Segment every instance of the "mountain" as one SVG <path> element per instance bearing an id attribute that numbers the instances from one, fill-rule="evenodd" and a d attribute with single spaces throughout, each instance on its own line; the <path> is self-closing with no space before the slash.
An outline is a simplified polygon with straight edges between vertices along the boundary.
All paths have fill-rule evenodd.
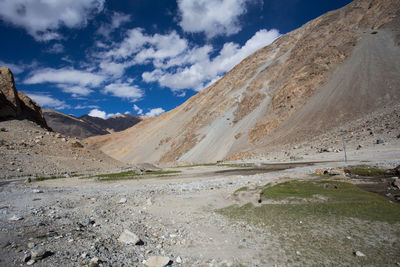
<path id="1" fill-rule="evenodd" d="M 111 132 L 124 130 L 132 126 L 141 121 L 140 117 L 132 115 L 117 115 L 113 117 L 106 120 L 99 118 L 86 115 L 82 116 L 78 118 L 71 115 L 67 115 L 53 110 L 48 109 L 44 109 L 43 114 L 49 126 L 57 132 L 67 136 L 82 138 L 86 138 L 92 136 L 109 134 Z"/>
<path id="2" fill-rule="evenodd" d="M 6 67 L 0 67 L 0 121 L 12 119 L 19 119 L 21 120 L 26 119 L 34 122 L 38 124 L 44 128 L 49 129 L 49 128 L 42 114 L 41 107 L 37 103 L 27 96 L 22 92 L 17 90 L 15 86 L 14 77 L 10 69 Z"/>
<path id="3" fill-rule="evenodd" d="M 400 2 L 396 0 L 356 0 L 341 9 L 329 12 L 309 22 L 298 29 L 282 36 L 270 45 L 259 50 L 245 59 L 218 81 L 191 98 L 177 108 L 154 118 L 143 121 L 131 128 L 119 133 L 88 139 L 88 142 L 101 148 L 101 150 L 115 158 L 127 162 L 153 162 L 161 164 L 171 164 L 177 162 L 212 162 L 225 159 L 237 159 L 251 155 L 276 150 L 311 139 L 354 121 L 360 120 L 382 108 L 398 105 L 400 97 Z"/>
<path id="4" fill-rule="evenodd" d="M 119 114 L 105 120 L 101 118 L 89 116 L 90 115 L 84 115 L 78 118 L 88 122 L 89 122 L 95 125 L 100 128 L 105 129 L 110 132 L 117 132 L 122 131 L 138 123 L 142 120 L 141 117 L 133 115 L 127 114 Z"/>

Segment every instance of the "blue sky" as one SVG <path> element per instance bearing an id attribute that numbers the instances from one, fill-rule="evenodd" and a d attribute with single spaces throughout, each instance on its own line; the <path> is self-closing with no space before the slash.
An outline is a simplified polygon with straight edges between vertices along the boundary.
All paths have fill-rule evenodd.
<path id="1" fill-rule="evenodd" d="M 174 108 L 221 77 L 248 55 L 269 44 L 281 35 L 293 30 L 310 20 L 330 10 L 337 9 L 352 1 L 346 0 L 322 1 L 316 0 L 122 0 L 0 0 L 0 66 L 8 66 L 14 72 L 17 89 L 25 92 L 44 107 L 79 116 L 85 114 L 106 118 L 118 113 L 125 113 L 154 116 Z"/>

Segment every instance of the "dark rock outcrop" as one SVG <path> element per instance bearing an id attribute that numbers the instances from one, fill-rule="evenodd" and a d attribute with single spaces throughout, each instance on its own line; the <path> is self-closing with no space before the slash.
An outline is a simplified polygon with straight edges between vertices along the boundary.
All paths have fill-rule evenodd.
<path id="1" fill-rule="evenodd" d="M 36 123 L 45 128 L 50 129 L 47 124 L 42 114 L 41 107 L 34 101 L 23 93 L 16 89 L 13 75 L 10 69 L 6 67 L 0 67 L 0 120 L 19 119 L 25 119 L 30 120 Z"/>

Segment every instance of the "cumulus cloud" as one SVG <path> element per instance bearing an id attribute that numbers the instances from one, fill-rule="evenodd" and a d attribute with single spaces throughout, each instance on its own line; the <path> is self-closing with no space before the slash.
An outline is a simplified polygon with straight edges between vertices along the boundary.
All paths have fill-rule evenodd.
<path id="1" fill-rule="evenodd" d="M 180 16 L 180 20 L 179 24 L 184 31 L 194 33 L 203 32 L 210 38 L 220 35 L 224 35 L 228 36 L 237 33 L 241 30 L 241 26 L 239 22 L 239 16 L 246 13 L 246 4 L 251 0 L 178 0 L 178 7 Z"/>
<path id="2" fill-rule="evenodd" d="M 28 78 L 24 80 L 25 84 L 53 83 L 66 85 L 67 84 L 79 85 L 83 87 L 88 86 L 99 86 L 106 78 L 97 74 L 82 70 L 78 70 L 70 68 L 52 69 L 54 68 L 43 68 L 31 72 Z"/>
<path id="3" fill-rule="evenodd" d="M 157 116 L 165 112 L 165 110 L 163 108 L 159 107 L 160 108 L 155 108 L 150 110 L 150 111 L 145 114 L 145 116 L 147 116 L 152 117 Z"/>
<path id="4" fill-rule="evenodd" d="M 97 34 L 99 34 L 107 38 L 111 35 L 110 34 L 120 27 L 122 25 L 130 21 L 131 20 L 131 16 L 129 15 L 117 12 L 114 12 L 111 17 L 111 22 L 108 24 L 102 24 L 97 31 Z"/>
<path id="5" fill-rule="evenodd" d="M 104 111 L 100 110 L 96 108 L 90 111 L 88 115 L 92 117 L 102 118 L 103 119 L 107 119 L 116 116 L 120 115 L 122 114 L 118 112 L 116 113 L 107 113 Z M 126 112 L 125 114 L 127 114 Z"/>
<path id="6" fill-rule="evenodd" d="M 170 88 L 174 91 L 186 89 L 193 89 L 199 91 L 212 82 L 218 80 L 225 73 L 231 69 L 245 58 L 261 48 L 270 44 L 281 35 L 276 29 L 268 30 L 262 29 L 254 34 L 242 47 L 233 42 L 225 43 L 223 47 L 217 56 L 211 59 L 209 53 L 212 51 L 206 46 L 203 52 L 197 54 L 188 52 L 194 57 L 189 60 L 183 56 L 174 58 L 150 72 L 143 72 L 142 79 L 146 82 L 157 82 L 162 86 Z M 174 65 L 174 61 L 180 64 L 190 64 L 186 66 L 174 69 L 167 68 Z M 203 48 L 194 48 L 200 50 Z"/>
<path id="7" fill-rule="evenodd" d="M 110 94 L 117 97 L 124 98 L 125 98 L 133 102 L 140 100 L 144 95 L 144 91 L 138 87 L 129 83 L 117 82 L 116 83 L 110 84 L 106 86 L 105 87 L 102 91 L 105 94 Z"/>
<path id="8" fill-rule="evenodd" d="M 107 117 L 107 116 L 106 112 L 102 111 L 98 109 L 94 109 L 90 111 L 88 115 L 92 117 L 96 117 L 104 119 L 108 118 Z"/>
<path id="9" fill-rule="evenodd" d="M 142 115 L 143 114 L 143 110 L 140 108 L 135 104 L 134 103 L 133 108 L 136 112 L 137 115 Z"/>
<path id="10" fill-rule="evenodd" d="M 52 97 L 48 95 L 43 94 L 27 93 L 28 96 L 37 102 L 40 106 L 45 107 L 57 109 L 63 109 L 70 108 L 70 106 L 63 101 L 61 101 Z"/>
<path id="11" fill-rule="evenodd" d="M 78 86 L 74 86 L 63 84 L 59 84 L 58 86 L 63 92 L 72 94 L 73 97 L 77 97 L 86 96 L 93 92 L 94 91 L 86 87 Z"/>
<path id="12" fill-rule="evenodd" d="M 10 23 L 18 27 L 22 27 L 32 36 L 38 41 L 46 41 L 63 38 L 57 31 L 60 27 L 77 28 L 85 26 L 88 20 L 91 16 L 100 12 L 103 10 L 105 0 L 60 0 L 54 1 L 32 0 L 0 0 L 0 18 L 5 21 Z"/>
<path id="13" fill-rule="evenodd" d="M 105 54 L 107 58 L 111 58 L 115 60 L 128 59 L 132 59 L 134 60 L 133 64 L 138 64 L 145 63 L 149 60 L 157 60 L 161 61 L 165 59 L 174 57 L 185 51 L 188 45 L 187 40 L 182 38 L 174 31 L 167 34 L 159 34 L 149 35 L 145 34 L 143 29 L 139 28 L 135 28 L 129 30 L 123 41 Z"/>

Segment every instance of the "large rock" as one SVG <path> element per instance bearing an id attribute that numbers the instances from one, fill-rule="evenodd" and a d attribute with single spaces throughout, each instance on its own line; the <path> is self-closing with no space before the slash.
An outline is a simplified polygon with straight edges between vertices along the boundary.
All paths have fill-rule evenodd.
<path id="1" fill-rule="evenodd" d="M 41 107 L 34 101 L 23 93 L 24 92 L 17 91 L 13 75 L 10 69 L 6 67 L 0 67 L 0 120 L 17 119 L 27 119 L 37 123 L 41 126 L 45 128 L 50 129 L 47 124 L 42 114 Z"/>

